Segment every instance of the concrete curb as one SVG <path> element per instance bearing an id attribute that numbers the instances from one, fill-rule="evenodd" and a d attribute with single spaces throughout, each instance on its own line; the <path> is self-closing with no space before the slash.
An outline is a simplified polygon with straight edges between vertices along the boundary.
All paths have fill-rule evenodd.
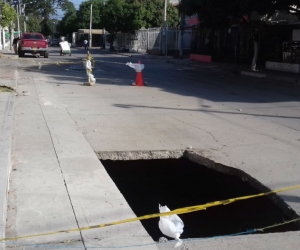
<path id="1" fill-rule="evenodd" d="M 5 238 L 6 225 L 7 207 L 9 184 L 9 180 L 11 169 L 11 151 L 12 137 L 13 117 L 15 98 L 13 94 L 9 93 L 8 96 L 6 107 L 5 106 L 3 121 L 1 121 L 0 134 L 0 238 Z M 3 250 L 5 249 L 5 245 L 0 243 L 0 249 Z"/>
<path id="2" fill-rule="evenodd" d="M 249 71 L 245 71 L 241 70 L 240 73 L 241 75 L 254 77 L 259 78 L 267 78 L 267 75 L 263 73 L 253 72 Z"/>
<path id="3" fill-rule="evenodd" d="M 236 73 L 236 74 L 258 78 L 263 78 L 269 80 L 278 82 L 276 84 L 280 83 L 280 82 L 284 85 L 288 84 L 294 86 L 300 86 L 300 74 L 297 78 L 297 75 L 285 76 L 269 73 L 271 72 L 262 73 L 258 72 L 254 72 L 243 70 L 237 68 L 232 66 L 231 68 L 227 67 L 220 70 L 224 71 L 229 72 L 231 71 Z M 167 60 L 167 63 L 178 65 L 187 66 L 198 68 L 198 67 L 203 68 L 203 66 L 202 65 L 198 65 L 190 61 L 183 61 Z M 217 64 L 216 67 L 218 67 Z"/>
<path id="4" fill-rule="evenodd" d="M 5 72 L 4 73 L 4 78 L 2 74 L 1 73 L 0 80 L 0 86 L 4 86 L 14 90 L 16 90 L 17 86 L 18 77 L 17 64 L 9 64 L 10 68 Z M 0 66 L 4 64 L 1 63 L 5 58 L 10 58 L 15 59 L 12 57 L 2 57 L 1 59 L 0 57 Z"/>
<path id="5" fill-rule="evenodd" d="M 3 59 L 8 58 L 16 59 L 18 58 L 18 54 L 17 56 L 13 51 L 7 50 L 4 50 L 0 51 L 0 59 L 3 58 L 1 59 L 5 58 Z"/>
<path id="6" fill-rule="evenodd" d="M 189 62 L 181 60 L 179 61 L 171 60 L 167 60 L 167 63 L 172 64 L 186 66 L 195 66 L 197 65 L 193 64 L 189 61 Z"/>
<path id="7" fill-rule="evenodd" d="M 121 53 L 117 52 L 116 54 L 128 57 L 140 58 L 149 59 L 157 59 L 164 60 L 173 58 L 174 57 L 168 56 L 158 56 L 145 54 L 141 54 L 127 53 Z"/>

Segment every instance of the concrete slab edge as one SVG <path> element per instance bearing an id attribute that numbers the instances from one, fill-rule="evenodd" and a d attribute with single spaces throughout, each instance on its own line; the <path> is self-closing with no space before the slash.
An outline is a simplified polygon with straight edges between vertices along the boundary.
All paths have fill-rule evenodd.
<path id="1" fill-rule="evenodd" d="M 188 62 L 182 61 L 168 60 L 167 59 L 167 63 L 172 64 L 184 66 L 196 66 L 194 64 L 189 61 Z"/>
<path id="2" fill-rule="evenodd" d="M 168 159 L 172 158 L 173 159 L 177 159 L 183 156 L 184 150 L 171 150 L 167 151 L 163 150 L 151 150 L 147 151 L 108 151 L 96 152 L 98 159 L 103 160 L 137 160 L 158 159 Z"/>
<path id="3" fill-rule="evenodd" d="M 184 153 L 184 157 L 198 164 L 202 165 L 206 167 L 226 174 L 231 175 L 237 176 L 243 180 L 246 181 L 260 192 L 268 192 L 272 190 L 258 180 L 253 177 L 247 173 L 239 169 L 224 165 L 220 163 L 215 162 L 212 160 L 206 157 L 204 152 L 193 150 L 186 150 Z M 277 194 L 273 194 L 268 196 L 274 204 L 280 208 L 285 214 L 293 219 L 299 218 L 299 215 L 281 198 Z M 297 224 L 300 229 L 300 222 L 295 223 Z"/>
<path id="4" fill-rule="evenodd" d="M 0 130 L 0 189 L 0 238 L 4 238 L 5 236 L 6 223 L 7 209 L 7 203 L 9 187 L 9 179 L 12 165 L 11 160 L 11 152 L 12 136 L 13 118 L 15 98 L 14 94 L 10 94 L 5 110 L 4 117 Z M 0 250 L 5 250 L 5 244 L 0 244 Z"/>
<path id="5" fill-rule="evenodd" d="M 248 182 L 255 188 L 260 192 L 266 192 L 270 191 L 270 189 L 252 176 L 241 170 L 230 166 L 226 166 L 220 163 L 215 162 L 207 157 L 204 152 L 198 150 L 190 149 L 185 150 L 160 150 L 138 151 L 108 151 L 96 152 L 97 156 L 100 160 L 117 160 L 121 161 L 128 160 L 138 160 L 171 159 L 177 159 L 183 157 L 187 158 L 191 161 L 204 166 L 211 169 L 224 173 L 224 174 L 237 176 L 243 180 Z M 276 206 L 277 206 L 288 216 L 294 219 L 299 217 L 299 215 L 281 198 L 278 195 L 275 194 L 268 196 Z M 300 223 L 296 223 L 300 227 Z"/>
<path id="6" fill-rule="evenodd" d="M 267 75 L 263 73 L 254 72 L 250 72 L 241 70 L 240 73 L 241 75 L 254 77 L 259 78 L 267 78 Z"/>

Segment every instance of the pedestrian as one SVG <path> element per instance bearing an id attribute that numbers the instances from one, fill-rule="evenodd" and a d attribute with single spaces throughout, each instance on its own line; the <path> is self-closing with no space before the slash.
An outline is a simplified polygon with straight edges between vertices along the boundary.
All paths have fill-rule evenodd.
<path id="1" fill-rule="evenodd" d="M 20 40 L 19 37 L 15 37 L 13 40 L 13 46 L 15 54 L 19 53 L 18 52 L 18 41 Z"/>
<path id="2" fill-rule="evenodd" d="M 84 42 L 84 46 L 85 50 L 88 50 L 88 42 L 85 38 Z"/>

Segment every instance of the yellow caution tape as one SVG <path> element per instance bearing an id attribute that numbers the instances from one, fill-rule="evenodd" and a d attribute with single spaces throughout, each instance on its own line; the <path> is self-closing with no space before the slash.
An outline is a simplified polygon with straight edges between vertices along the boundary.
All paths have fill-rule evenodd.
<path id="1" fill-rule="evenodd" d="M 106 227 L 114 225 L 122 224 L 136 221 L 166 216 L 177 214 L 181 214 L 193 212 L 208 209 L 206 208 L 222 205 L 227 205 L 236 201 L 245 200 L 268 195 L 300 188 L 300 185 L 290 187 L 258 194 L 254 195 L 245 196 L 218 201 L 207 203 L 203 205 L 199 205 L 182 208 L 177 209 L 167 212 L 162 213 L 158 213 L 132 218 L 122 220 L 114 222 L 84 227 L 65 230 L 36 234 L 29 235 L 23 236 L 19 236 L 8 238 L 0 238 L 0 242 L 3 241 L 10 241 L 27 238 L 37 237 L 41 236 L 52 235 L 62 233 L 68 233 L 77 231 L 81 231 L 93 229 Z M 262 229 L 267 229 L 266 227 Z"/>
<path id="2" fill-rule="evenodd" d="M 300 218 L 296 218 L 298 219 L 294 219 L 289 221 L 284 221 L 286 222 L 276 224 L 269 226 L 263 228 L 255 229 L 256 232 L 264 232 L 264 230 L 265 230 L 281 226 L 292 223 L 299 221 L 300 221 Z"/>

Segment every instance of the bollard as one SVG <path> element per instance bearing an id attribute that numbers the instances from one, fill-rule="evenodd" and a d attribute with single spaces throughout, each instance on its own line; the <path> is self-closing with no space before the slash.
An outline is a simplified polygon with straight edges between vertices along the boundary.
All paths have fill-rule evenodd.
<path id="1" fill-rule="evenodd" d="M 132 85 L 139 86 L 145 86 L 145 84 L 143 78 L 142 71 L 145 67 L 143 63 L 142 65 L 140 61 L 136 64 L 136 63 L 134 64 L 130 62 L 131 63 L 127 63 L 125 64 L 132 68 L 136 71 L 136 80 L 134 84 Z"/>
<path id="2" fill-rule="evenodd" d="M 88 58 L 84 59 L 83 64 L 86 69 L 86 73 L 88 78 L 88 83 L 83 84 L 86 85 L 91 86 L 95 85 L 96 81 L 96 79 L 95 79 L 93 74 L 92 73 L 92 69 L 94 66 L 94 61 L 90 53 L 90 52 L 87 53 L 87 57 Z"/>

